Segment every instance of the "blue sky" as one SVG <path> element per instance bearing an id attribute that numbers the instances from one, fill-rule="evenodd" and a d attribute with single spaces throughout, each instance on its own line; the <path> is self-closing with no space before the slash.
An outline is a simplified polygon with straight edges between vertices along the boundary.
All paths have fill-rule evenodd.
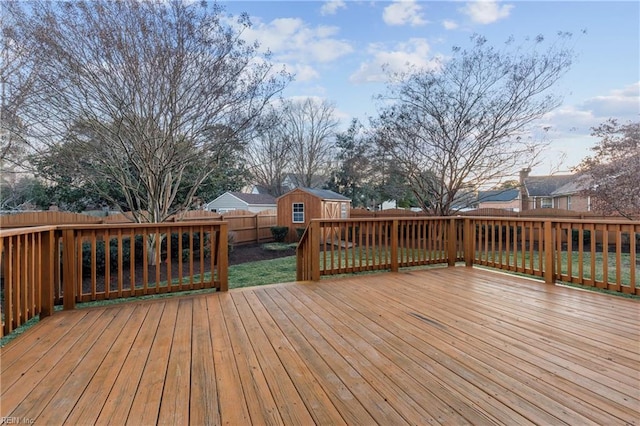
<path id="1" fill-rule="evenodd" d="M 551 126 L 547 136 L 551 145 L 534 173 L 545 174 L 559 170 L 566 171 L 580 162 L 597 140 L 589 136 L 590 128 L 613 116 L 623 122 L 640 120 L 640 1 L 588 1 L 473 1 L 379 1 L 335 0 L 331 1 L 244 1 L 220 2 L 230 14 L 248 13 L 254 25 L 244 36 L 248 39 L 258 39 L 262 48 L 271 50 L 274 63 L 284 65 L 297 77 L 284 93 L 285 97 L 319 97 L 334 102 L 344 128 L 354 116 L 366 123 L 367 118 L 376 114 L 376 104 L 372 97 L 385 91 L 383 64 L 399 72 L 409 63 L 425 67 L 437 57 L 447 57 L 453 46 L 469 46 L 471 34 L 477 33 L 486 37 L 491 44 L 500 45 L 513 35 L 518 41 L 541 34 L 548 40 L 553 39 L 558 31 L 574 33 L 571 41 L 578 56 L 571 70 L 553 90 L 564 97 L 563 105 L 540 121 L 539 126 Z"/>

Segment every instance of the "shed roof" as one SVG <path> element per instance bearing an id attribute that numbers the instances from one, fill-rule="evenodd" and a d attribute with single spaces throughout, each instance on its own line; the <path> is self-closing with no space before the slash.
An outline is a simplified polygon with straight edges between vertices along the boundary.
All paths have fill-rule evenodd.
<path id="1" fill-rule="evenodd" d="M 315 196 L 323 200 L 346 201 L 352 201 L 347 197 L 330 190 L 301 187 L 298 187 L 278 198 L 283 197 L 290 193 L 294 191 L 299 190 L 306 192 Z"/>

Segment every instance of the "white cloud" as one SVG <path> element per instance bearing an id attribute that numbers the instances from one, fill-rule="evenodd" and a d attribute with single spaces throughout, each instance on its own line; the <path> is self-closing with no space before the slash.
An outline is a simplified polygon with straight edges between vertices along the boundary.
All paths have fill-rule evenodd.
<path id="1" fill-rule="evenodd" d="M 338 9 L 345 8 L 346 10 L 346 5 L 345 1 L 341 0 L 332 0 L 325 2 L 320 9 L 321 15 L 325 16 L 326 15 L 333 15 L 337 13 Z"/>
<path id="2" fill-rule="evenodd" d="M 463 13 L 470 17 L 473 22 L 484 24 L 489 24 L 505 18 L 509 16 L 511 9 L 515 6 L 506 4 L 501 6 L 494 0 L 476 0 L 474 1 L 468 2 L 464 8 L 460 9 L 462 13 Z"/>
<path id="3" fill-rule="evenodd" d="M 447 30 L 453 30 L 458 28 L 458 24 L 455 21 L 451 20 L 443 20 L 442 23 L 443 27 Z"/>
<path id="4" fill-rule="evenodd" d="M 424 25 L 428 23 L 424 18 L 422 12 L 422 7 L 414 0 L 395 0 L 392 4 L 386 7 L 383 12 L 383 19 L 386 24 L 397 26 L 410 24 L 408 25 L 415 26 Z"/>
<path id="5" fill-rule="evenodd" d="M 548 137 L 550 142 L 549 151 L 545 160 L 545 164 L 551 164 L 561 154 L 567 156 L 564 163 L 566 170 L 576 166 L 582 159 L 591 154 L 590 148 L 598 142 L 597 138 L 591 136 L 592 129 L 610 118 L 617 118 L 619 122 L 624 123 L 630 120 L 637 121 L 640 113 L 640 81 L 621 89 L 612 90 L 607 94 L 592 97 L 579 104 L 562 106 L 549 113 L 538 123 L 541 127 L 549 127 Z"/>
<path id="6" fill-rule="evenodd" d="M 312 27 L 299 18 L 279 18 L 267 23 L 257 21 L 253 28 L 245 30 L 244 38 L 250 41 L 259 40 L 262 49 L 268 49 L 274 54 L 275 58 L 288 61 L 301 61 L 307 64 L 317 62 L 332 62 L 353 51 L 353 47 L 347 42 L 334 37 L 339 31 L 339 27 L 329 26 L 320 26 Z"/>
<path id="7" fill-rule="evenodd" d="M 305 64 L 300 64 L 286 65 L 288 71 L 295 75 L 295 80 L 301 82 L 311 81 L 320 77 L 319 73 L 312 66 Z"/>
<path id="8" fill-rule="evenodd" d="M 619 119 L 620 121 L 637 120 L 640 113 L 640 81 L 622 89 L 612 90 L 609 94 L 597 96 L 586 100 L 581 106 L 581 108 L 592 112 L 594 116 L 604 119 L 611 117 Z"/>
<path id="9" fill-rule="evenodd" d="M 253 17 L 253 27 L 244 29 L 242 35 L 243 39 L 250 43 L 258 41 L 262 52 L 272 52 L 272 61 L 279 70 L 284 65 L 288 71 L 294 74 L 297 81 L 309 81 L 321 77 L 315 67 L 321 64 L 333 62 L 350 53 L 354 50 L 350 43 L 336 37 L 339 32 L 339 28 L 334 26 L 313 26 L 298 18 L 279 18 L 266 23 L 255 17 Z"/>
<path id="10" fill-rule="evenodd" d="M 355 83 L 387 81 L 388 73 L 403 72 L 412 67 L 431 69 L 437 68 L 440 64 L 440 58 L 433 58 L 429 59 L 430 47 L 426 39 L 418 38 L 413 38 L 407 42 L 398 44 L 389 50 L 385 50 L 384 46 L 377 44 L 371 44 L 368 49 L 369 53 L 372 57 L 370 61 L 362 63 L 357 71 L 350 76 L 350 81 Z"/>

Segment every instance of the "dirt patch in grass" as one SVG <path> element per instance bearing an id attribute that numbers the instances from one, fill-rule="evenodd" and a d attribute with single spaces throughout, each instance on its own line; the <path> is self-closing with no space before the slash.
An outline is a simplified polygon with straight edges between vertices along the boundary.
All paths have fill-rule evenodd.
<path id="1" fill-rule="evenodd" d="M 229 253 L 229 265 L 233 265 L 250 262 L 273 259 L 295 255 L 296 251 L 294 245 L 282 245 L 278 246 L 273 243 L 266 244 L 253 244 L 237 246 Z"/>

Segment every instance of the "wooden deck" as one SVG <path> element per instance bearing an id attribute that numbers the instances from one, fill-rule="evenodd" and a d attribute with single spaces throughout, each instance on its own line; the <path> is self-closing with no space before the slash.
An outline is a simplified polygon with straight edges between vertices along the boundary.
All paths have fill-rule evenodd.
<path id="1" fill-rule="evenodd" d="M 1 415 L 6 423 L 32 421 L 42 425 L 111 423 L 148 424 L 384 424 L 602 424 L 638 424 L 640 420 L 640 304 L 633 300 L 555 286 L 479 269 L 457 267 L 250 288 L 190 297 L 174 298 L 55 313 L 1 350 Z"/>

